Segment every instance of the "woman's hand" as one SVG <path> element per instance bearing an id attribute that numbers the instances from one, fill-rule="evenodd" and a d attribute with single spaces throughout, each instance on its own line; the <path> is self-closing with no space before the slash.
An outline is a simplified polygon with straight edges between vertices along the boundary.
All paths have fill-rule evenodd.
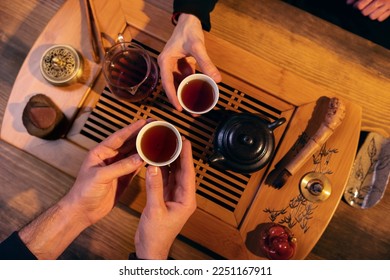
<path id="1" fill-rule="evenodd" d="M 215 80 L 217 83 L 221 81 L 221 76 L 218 70 L 210 59 L 207 53 L 204 40 L 204 35 L 201 23 L 196 16 L 189 14 L 181 14 L 173 33 L 158 58 L 158 62 L 160 69 L 162 84 L 165 91 L 170 102 L 177 110 L 181 111 L 182 108 L 178 101 L 176 93 L 176 89 L 181 81 L 187 76 L 194 73 L 196 63 L 198 63 L 201 71 Z"/>

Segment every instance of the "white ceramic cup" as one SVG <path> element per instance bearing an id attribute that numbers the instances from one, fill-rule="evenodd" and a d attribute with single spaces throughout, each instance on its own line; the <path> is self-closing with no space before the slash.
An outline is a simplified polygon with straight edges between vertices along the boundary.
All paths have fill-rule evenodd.
<path id="1" fill-rule="evenodd" d="M 188 76 L 184 79 L 182 81 L 179 85 L 177 92 L 178 99 L 181 106 L 188 112 L 195 115 L 198 115 L 206 113 L 213 109 L 217 103 L 219 98 L 219 91 L 218 86 L 214 80 L 210 77 L 204 74 L 193 74 Z M 205 107 L 206 103 L 202 105 L 203 108 L 199 110 L 189 108 L 186 103 L 186 99 L 183 93 L 186 91 L 185 87 L 191 87 L 191 85 L 195 80 L 205 82 L 209 84 L 211 88 L 212 92 L 212 100 L 207 101 L 207 106 Z M 196 90 L 196 85 L 193 93 L 195 96 L 199 93 L 199 98 L 204 98 L 204 92 L 201 92 L 201 90 Z M 199 101 L 203 102 L 204 100 Z"/>
<path id="2" fill-rule="evenodd" d="M 182 139 L 180 134 L 176 127 L 170 123 L 165 121 L 154 121 L 145 125 L 138 134 L 136 140 L 136 149 L 141 158 L 147 163 L 154 166 L 166 166 L 175 161 L 180 154 L 182 147 Z"/>

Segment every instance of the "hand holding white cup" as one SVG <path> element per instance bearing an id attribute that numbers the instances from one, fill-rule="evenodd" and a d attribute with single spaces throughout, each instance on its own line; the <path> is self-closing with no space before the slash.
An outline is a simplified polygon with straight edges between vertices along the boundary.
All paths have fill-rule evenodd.
<path id="1" fill-rule="evenodd" d="M 165 166 L 170 164 L 177 159 L 180 154 L 182 147 L 182 138 L 177 128 L 168 122 L 164 121 L 152 121 L 143 127 L 137 135 L 136 146 L 137 151 L 141 158 L 147 163 L 154 166 Z"/>
<path id="2" fill-rule="evenodd" d="M 188 112 L 194 115 L 199 115 L 204 114 L 208 112 L 214 108 L 218 101 L 219 97 L 219 90 L 217 85 L 215 81 L 210 77 L 204 74 L 193 74 L 186 77 L 179 85 L 177 92 L 179 102 L 182 107 Z"/>

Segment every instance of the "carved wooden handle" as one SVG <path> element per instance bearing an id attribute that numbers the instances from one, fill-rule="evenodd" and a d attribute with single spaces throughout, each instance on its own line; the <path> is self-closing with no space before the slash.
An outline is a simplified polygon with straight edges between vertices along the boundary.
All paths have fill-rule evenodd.
<path id="1" fill-rule="evenodd" d="M 292 175 L 296 173 L 302 166 L 315 152 L 321 148 L 321 147 L 333 133 L 338 126 L 340 125 L 344 118 L 346 109 L 344 103 L 340 99 L 336 98 L 331 98 L 328 105 L 328 109 L 325 118 L 316 132 L 309 140 L 293 159 L 286 165 L 285 169 Z"/>

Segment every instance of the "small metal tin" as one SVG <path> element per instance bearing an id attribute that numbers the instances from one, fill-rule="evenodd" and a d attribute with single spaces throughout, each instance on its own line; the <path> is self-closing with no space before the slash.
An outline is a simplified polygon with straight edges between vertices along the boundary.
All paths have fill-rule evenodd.
<path id="1" fill-rule="evenodd" d="M 325 201 L 330 196 L 331 192 L 331 184 L 328 178 L 324 174 L 316 172 L 310 172 L 305 175 L 302 179 L 300 183 L 300 189 L 303 196 L 308 200 L 312 202 L 316 202 Z"/>
<path id="2" fill-rule="evenodd" d="M 69 84 L 76 81 L 78 77 L 80 77 L 82 73 L 82 61 L 80 56 L 76 50 L 72 47 L 68 45 L 55 45 L 46 50 L 41 59 L 40 65 L 40 69 L 43 76 L 47 81 L 54 85 L 60 86 Z"/>

